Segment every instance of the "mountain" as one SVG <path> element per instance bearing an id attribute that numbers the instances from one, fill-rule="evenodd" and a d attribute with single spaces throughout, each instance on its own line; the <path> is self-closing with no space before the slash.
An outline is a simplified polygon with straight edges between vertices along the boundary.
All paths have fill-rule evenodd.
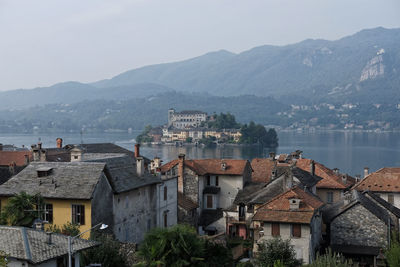
<path id="1" fill-rule="evenodd" d="M 230 96 L 251 95 L 267 97 L 272 96 L 284 104 L 310 105 L 323 102 L 336 104 L 345 103 L 384 103 L 389 104 L 400 103 L 400 29 L 375 28 L 361 31 L 353 35 L 334 41 L 308 39 L 299 43 L 282 46 L 263 45 L 238 54 L 221 50 L 183 61 L 148 66 L 128 71 L 109 79 L 87 84 L 76 82 L 67 82 L 30 90 L 19 90 L 0 92 L 2 103 L 0 110 L 11 109 L 21 109 L 49 104 L 69 104 L 99 99 L 116 101 L 121 100 L 146 97 L 172 91 L 187 93 L 208 94 L 226 97 Z"/>
<path id="2" fill-rule="evenodd" d="M 91 85 L 101 88 L 113 86 L 124 86 L 138 83 L 151 82 L 164 85 L 179 91 L 190 92 L 206 92 L 223 96 L 250 94 L 262 96 L 280 96 L 284 97 L 296 95 L 309 100 L 319 101 L 323 100 L 332 101 L 371 101 L 371 95 L 378 97 L 378 101 L 398 101 L 400 79 L 398 74 L 400 67 L 400 29 L 392 29 L 376 28 L 361 31 L 353 35 L 335 41 L 317 40 L 306 40 L 300 43 L 283 46 L 262 46 L 237 54 L 233 54 L 226 51 L 220 51 L 184 61 L 172 63 L 149 66 L 128 71 L 108 80 L 100 81 Z"/>

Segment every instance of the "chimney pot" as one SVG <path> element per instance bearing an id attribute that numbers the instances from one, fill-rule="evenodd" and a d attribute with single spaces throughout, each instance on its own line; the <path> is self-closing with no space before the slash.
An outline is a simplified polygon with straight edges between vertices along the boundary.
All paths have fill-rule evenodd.
<path id="1" fill-rule="evenodd" d="M 144 161 L 143 157 L 136 157 L 136 164 L 137 176 L 142 177 L 144 174 Z"/>
<path id="2" fill-rule="evenodd" d="M 313 177 L 315 174 L 315 164 L 314 160 L 311 160 L 310 165 L 310 172 Z"/>
<path id="3" fill-rule="evenodd" d="M 184 193 L 183 192 L 183 186 L 184 172 L 184 168 L 185 154 L 179 154 L 178 159 L 178 192 Z"/>
<path id="4" fill-rule="evenodd" d="M 272 160 L 275 160 L 275 154 L 276 156 L 275 152 L 270 152 L 269 155 Z"/>
<path id="5" fill-rule="evenodd" d="M 139 157 L 140 157 L 140 144 L 135 144 L 134 153 L 136 158 Z"/>
<path id="6" fill-rule="evenodd" d="M 52 232 L 46 232 L 47 236 L 47 244 L 50 244 L 48 245 L 52 244 Z"/>
<path id="7" fill-rule="evenodd" d="M 369 167 L 364 167 L 364 178 L 369 175 Z"/>
<path id="8" fill-rule="evenodd" d="M 38 142 L 38 147 L 40 151 L 42 148 L 42 143 L 40 142 Z"/>
<path id="9" fill-rule="evenodd" d="M 62 148 L 63 144 L 63 139 L 61 138 L 57 138 L 56 140 L 57 148 Z"/>

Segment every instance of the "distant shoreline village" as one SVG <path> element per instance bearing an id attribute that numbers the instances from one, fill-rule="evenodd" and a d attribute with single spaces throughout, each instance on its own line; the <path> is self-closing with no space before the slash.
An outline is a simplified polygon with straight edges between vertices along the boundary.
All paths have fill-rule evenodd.
<path id="1" fill-rule="evenodd" d="M 168 121 L 166 125 L 154 127 L 147 126 L 145 130 L 138 136 L 136 141 L 141 144 L 154 145 L 177 145 L 181 146 L 186 145 L 202 146 L 221 145 L 253 145 L 255 144 L 274 147 L 278 146 L 278 140 L 277 135 L 274 129 L 266 130 L 264 126 L 255 124 L 253 121 L 248 126 L 237 123 L 234 116 L 230 113 L 224 114 L 225 113 L 209 115 L 206 112 L 194 110 L 186 110 L 178 112 L 172 108 L 168 110 Z"/>

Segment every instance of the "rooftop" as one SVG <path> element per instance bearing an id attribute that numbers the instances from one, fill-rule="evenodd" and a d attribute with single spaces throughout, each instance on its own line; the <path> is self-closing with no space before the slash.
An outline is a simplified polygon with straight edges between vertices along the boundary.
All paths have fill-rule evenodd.
<path id="1" fill-rule="evenodd" d="M 60 234 L 52 233 L 52 240 L 51 244 L 46 243 L 48 239 L 46 232 L 29 228 L 21 227 L 0 226 L 0 250 L 10 257 L 21 260 L 25 260 L 33 264 L 37 264 L 69 254 L 68 253 L 68 243 L 67 236 Z M 74 240 L 74 244 L 73 245 L 74 251 L 79 251 L 93 247 L 98 245 L 98 243 L 94 241 L 90 241 L 78 238 Z"/>
<path id="2" fill-rule="evenodd" d="M 363 191 L 368 190 L 374 192 L 393 192 L 400 193 L 400 167 L 387 167 L 379 170 L 370 174 L 355 185 L 354 188 L 359 191 Z"/>
<path id="3" fill-rule="evenodd" d="M 30 151 L 28 150 L 19 150 L 17 151 L 0 151 L 0 166 L 7 166 L 12 163 L 15 163 L 17 167 L 18 166 L 23 166 L 27 165 L 26 162 L 26 156 L 28 157 L 30 162 L 32 159 L 32 155 Z"/>

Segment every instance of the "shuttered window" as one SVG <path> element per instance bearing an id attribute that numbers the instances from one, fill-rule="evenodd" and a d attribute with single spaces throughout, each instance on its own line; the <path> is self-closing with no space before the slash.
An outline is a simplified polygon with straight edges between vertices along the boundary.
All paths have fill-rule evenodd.
<path id="1" fill-rule="evenodd" d="M 291 231 L 292 229 L 292 237 L 296 237 L 299 238 L 301 237 L 301 225 L 299 224 L 292 224 Z"/>
<path id="2" fill-rule="evenodd" d="M 167 186 L 164 186 L 164 200 L 167 200 Z"/>
<path id="3" fill-rule="evenodd" d="M 78 224 L 80 225 L 84 225 L 85 223 L 85 212 L 84 205 L 79 205 L 73 204 L 72 207 L 72 223 Z"/>
<path id="4" fill-rule="evenodd" d="M 272 223 L 271 230 L 271 235 L 277 237 L 275 236 L 280 236 L 280 224 L 278 223 Z"/>

